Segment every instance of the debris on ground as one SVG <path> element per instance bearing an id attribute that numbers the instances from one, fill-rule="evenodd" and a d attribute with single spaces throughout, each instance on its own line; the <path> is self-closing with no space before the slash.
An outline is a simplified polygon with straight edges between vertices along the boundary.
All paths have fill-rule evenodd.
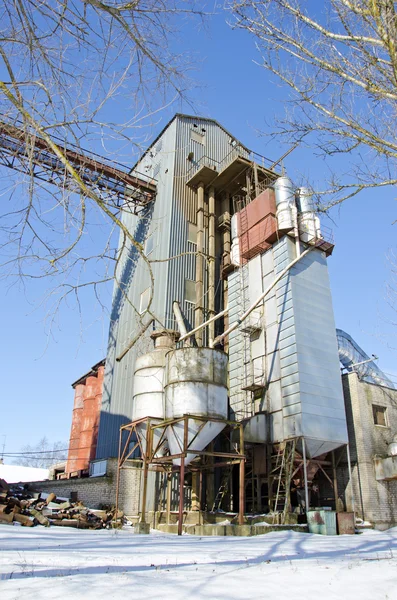
<path id="1" fill-rule="evenodd" d="M 32 491 L 22 484 L 8 484 L 0 478 L 0 523 L 10 524 L 17 523 L 23 526 L 31 527 L 39 524 L 45 527 L 53 526 L 70 527 L 81 529 L 98 529 L 122 526 L 124 519 L 124 513 L 119 510 L 116 516 L 116 511 L 114 507 L 103 510 L 90 509 L 81 502 L 72 502 L 64 498 L 57 498 L 53 492 L 49 494 L 38 491 Z"/>

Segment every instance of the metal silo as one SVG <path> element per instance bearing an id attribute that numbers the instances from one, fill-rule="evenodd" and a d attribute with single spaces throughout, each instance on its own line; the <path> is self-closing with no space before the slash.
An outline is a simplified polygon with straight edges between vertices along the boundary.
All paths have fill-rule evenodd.
<path id="1" fill-rule="evenodd" d="M 165 415 L 167 419 L 176 419 L 185 415 L 193 415 L 189 417 L 187 447 L 192 450 L 202 451 L 224 428 L 225 423 L 195 419 L 193 416 L 226 419 L 228 415 L 227 368 L 228 359 L 226 354 L 222 351 L 204 347 L 183 347 L 170 352 L 166 358 L 165 385 Z M 184 445 L 184 423 L 181 421 L 169 426 L 167 430 L 167 438 L 171 455 L 180 454 Z M 196 454 L 188 454 L 185 460 L 186 465 L 195 458 Z M 177 466 L 182 461 L 178 458 L 173 461 Z"/>
<path id="2" fill-rule="evenodd" d="M 161 421 L 165 418 L 164 387 L 164 375 L 167 355 L 175 346 L 175 341 L 177 336 L 176 332 L 166 331 L 154 332 L 151 336 L 155 343 L 155 348 L 152 352 L 147 353 L 136 359 L 135 365 L 134 382 L 134 390 L 132 412 L 132 420 L 134 421 L 148 417 L 154 418 L 153 423 Z M 136 429 L 143 450 L 145 453 L 146 445 L 147 421 L 137 425 Z M 154 430 L 153 447 L 155 448 L 160 436 L 160 429 Z M 156 455 L 163 455 L 166 449 L 162 444 Z"/>
<path id="3" fill-rule="evenodd" d="M 295 207 L 295 192 L 289 177 L 280 177 L 274 182 L 274 187 L 277 210 L 276 217 L 277 215 L 278 231 L 290 231 L 294 226 L 294 215 L 293 210 Z"/>

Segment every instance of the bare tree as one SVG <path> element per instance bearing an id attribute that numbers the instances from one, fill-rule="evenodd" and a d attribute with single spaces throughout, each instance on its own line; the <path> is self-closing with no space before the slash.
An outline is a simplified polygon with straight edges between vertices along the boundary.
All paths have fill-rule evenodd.
<path id="1" fill-rule="evenodd" d="M 396 131 L 397 117 L 397 24 L 396 3 L 392 0 L 330 0 L 309 5 L 304 0 L 230 0 L 226 6 L 233 14 L 232 25 L 253 35 L 265 69 L 276 75 L 289 90 L 286 115 L 278 124 L 275 133 L 280 134 L 290 142 L 303 142 L 315 146 L 326 158 L 348 153 L 352 165 L 347 172 L 331 178 L 329 189 L 323 191 L 318 197 L 320 209 L 326 210 L 365 189 L 394 185 L 397 181 L 396 165 L 397 153 Z"/>
<path id="2" fill-rule="evenodd" d="M 64 460 L 67 453 L 65 442 L 60 441 L 52 443 L 44 436 L 37 444 L 31 445 L 26 445 L 21 448 L 20 456 L 14 459 L 13 464 L 26 467 L 47 468 L 56 463 Z"/>
<path id="3" fill-rule="evenodd" d="M 185 20 L 200 22 L 204 16 L 201 2 L 197 8 L 195 0 L 135 0 L 131 2 L 92 0 L 16 0 L 12 2 L 1 0 L 0 9 L 0 157 L 6 152 L 8 163 L 23 173 L 22 177 L 2 178 L 0 221 L 2 275 L 16 277 L 22 280 L 47 277 L 53 280 L 47 299 L 51 303 L 53 316 L 60 303 L 73 296 L 78 308 L 80 291 L 91 287 L 100 301 L 100 286 L 120 276 L 131 249 L 135 250 L 146 264 L 153 284 L 153 273 L 141 245 L 123 222 L 123 211 L 131 211 L 131 203 L 120 202 L 99 184 L 96 188 L 71 158 L 73 151 L 87 155 L 86 146 L 113 160 L 115 156 L 131 167 L 135 151 L 142 148 L 160 111 L 177 98 L 185 97 L 190 81 L 185 75 L 191 63 L 188 54 L 175 52 L 174 37 Z M 52 185 L 48 178 L 37 172 L 41 163 L 55 172 Z M 138 315 L 143 330 L 151 317 L 150 302 L 144 314 Z"/>

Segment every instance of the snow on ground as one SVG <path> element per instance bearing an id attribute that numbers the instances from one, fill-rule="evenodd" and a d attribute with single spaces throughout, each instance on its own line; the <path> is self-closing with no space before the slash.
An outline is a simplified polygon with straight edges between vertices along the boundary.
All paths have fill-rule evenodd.
<path id="1" fill-rule="evenodd" d="M 0 478 L 5 480 L 8 484 L 15 483 L 24 482 L 39 481 L 43 480 L 48 479 L 49 475 L 49 469 L 19 466 L 17 465 L 10 465 L 0 464 Z"/>
<path id="2" fill-rule="evenodd" d="M 191 598 L 197 600 L 285 599 L 322 600 L 358 599 L 363 600 L 397 600 L 397 528 L 385 532 L 367 531 L 360 535 L 331 537 L 286 531 L 248 538 L 228 537 L 198 537 L 185 535 L 180 537 L 154 532 L 148 536 L 132 534 L 132 529 L 90 531 L 56 528 L 25 528 L 0 524 L 0 600 L 65 600 L 69 599 L 102 600 L 133 598 L 137 600 L 186 600 Z"/>

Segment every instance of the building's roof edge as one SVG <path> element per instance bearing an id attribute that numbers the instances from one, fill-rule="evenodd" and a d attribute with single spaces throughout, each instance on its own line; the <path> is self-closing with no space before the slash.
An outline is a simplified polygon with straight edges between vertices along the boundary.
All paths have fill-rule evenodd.
<path id="1" fill-rule="evenodd" d="M 136 162 L 131 169 L 131 172 L 134 171 L 139 163 L 153 147 L 166 130 L 173 122 L 177 118 L 184 118 L 188 119 L 205 121 L 214 123 L 224 131 L 228 135 L 236 141 L 242 148 L 248 152 L 252 151 L 243 144 L 232 134 L 222 125 L 215 119 L 207 117 L 196 115 L 191 115 L 183 113 L 176 113 L 170 120 L 163 128 L 160 132 Z"/>
<path id="2" fill-rule="evenodd" d="M 74 382 L 70 385 L 74 388 L 81 383 L 82 383 L 90 376 L 96 376 L 100 367 L 105 365 L 106 359 L 104 358 L 93 366 L 89 371 L 80 377 Z"/>

